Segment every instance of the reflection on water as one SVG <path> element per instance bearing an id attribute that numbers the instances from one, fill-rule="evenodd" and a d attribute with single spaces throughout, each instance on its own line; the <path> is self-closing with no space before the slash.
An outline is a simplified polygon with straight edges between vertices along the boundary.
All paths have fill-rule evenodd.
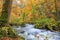
<path id="1" fill-rule="evenodd" d="M 24 40 L 60 40 L 60 32 L 55 31 L 57 32 L 52 32 L 48 30 L 44 29 L 38 29 L 34 28 L 34 25 L 28 24 L 24 25 L 27 27 L 20 27 L 22 26 L 15 27 L 14 25 L 13 29 L 15 30 L 18 35 L 24 38 L 26 39 Z"/>

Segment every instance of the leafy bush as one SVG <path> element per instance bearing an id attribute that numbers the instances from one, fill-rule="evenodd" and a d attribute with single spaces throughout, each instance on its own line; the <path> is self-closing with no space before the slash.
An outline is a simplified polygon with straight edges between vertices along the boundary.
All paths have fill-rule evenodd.
<path id="1" fill-rule="evenodd" d="M 42 18 L 40 18 L 34 21 L 35 23 L 35 28 L 47 28 L 44 26 L 48 25 L 47 26 L 50 30 L 54 30 L 53 29 L 54 26 L 56 29 L 57 25 L 57 22 L 54 20 L 56 19 L 44 17 Z"/>
<path id="2" fill-rule="evenodd" d="M 13 29 L 9 27 L 4 27 L 0 28 L 0 36 L 6 37 L 4 36 L 9 37 L 13 37 L 17 36 Z"/>
<path id="3" fill-rule="evenodd" d="M 8 39 L 10 39 L 10 38 L 13 39 L 14 38 L 15 39 L 15 38 L 19 38 L 18 40 L 24 40 L 24 38 L 21 37 L 18 37 L 18 35 L 16 33 L 11 27 L 2 27 L 2 28 L 0 28 L 0 39 L 4 39 L 5 40 L 4 38 L 7 37 L 6 40 Z M 16 40 L 17 40 L 17 39 Z"/>

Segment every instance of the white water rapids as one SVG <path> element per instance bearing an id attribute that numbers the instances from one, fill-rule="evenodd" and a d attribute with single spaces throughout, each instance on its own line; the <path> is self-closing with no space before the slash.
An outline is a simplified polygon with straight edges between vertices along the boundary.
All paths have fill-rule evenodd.
<path id="1" fill-rule="evenodd" d="M 14 26 L 13 28 L 18 35 L 19 36 L 23 37 L 25 40 L 60 40 L 60 32 L 55 31 L 57 32 L 52 32 L 48 30 L 42 29 L 38 29 L 34 28 L 34 25 L 30 24 L 26 24 L 25 26 L 27 27 L 23 27 L 19 26 L 18 27 Z"/>

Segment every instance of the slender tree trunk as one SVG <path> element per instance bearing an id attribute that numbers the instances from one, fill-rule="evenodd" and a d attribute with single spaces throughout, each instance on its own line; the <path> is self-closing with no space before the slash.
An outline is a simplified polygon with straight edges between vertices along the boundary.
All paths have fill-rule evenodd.
<path id="1" fill-rule="evenodd" d="M 56 11 L 55 16 L 57 21 L 58 19 L 58 15 L 56 14 L 58 14 L 57 10 L 57 6 L 56 2 L 58 1 L 54 0 L 55 2 L 55 9 Z"/>
<path id="2" fill-rule="evenodd" d="M 10 13 L 11 12 L 12 0 L 3 0 L 3 3 L 2 14 L 0 18 L 0 26 L 4 26 L 4 25 L 8 24 Z"/>
<path id="3" fill-rule="evenodd" d="M 59 0 L 55 0 L 55 5 L 56 11 L 55 16 L 57 21 L 59 21 L 60 19 L 60 14 L 58 9 L 59 9 L 57 4 Z"/>
<path id="4" fill-rule="evenodd" d="M 60 0 L 55 0 L 55 4 L 56 12 L 55 14 L 56 20 L 58 24 L 57 26 L 59 26 L 55 29 L 59 31 L 60 31 L 60 12 L 59 8 L 60 10 L 60 5 L 56 4 L 59 3 L 60 3 Z"/>

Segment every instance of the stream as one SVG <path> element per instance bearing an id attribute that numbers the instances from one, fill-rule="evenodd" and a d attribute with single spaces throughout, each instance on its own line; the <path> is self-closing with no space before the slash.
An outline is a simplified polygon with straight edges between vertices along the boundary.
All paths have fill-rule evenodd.
<path id="1" fill-rule="evenodd" d="M 56 32 L 51 32 L 50 30 L 42 29 L 38 29 L 34 28 L 34 25 L 30 24 L 26 24 L 25 27 L 17 26 L 19 27 L 13 26 L 13 28 L 18 35 L 19 36 L 23 37 L 25 40 L 60 40 L 60 32 L 54 31 Z"/>

